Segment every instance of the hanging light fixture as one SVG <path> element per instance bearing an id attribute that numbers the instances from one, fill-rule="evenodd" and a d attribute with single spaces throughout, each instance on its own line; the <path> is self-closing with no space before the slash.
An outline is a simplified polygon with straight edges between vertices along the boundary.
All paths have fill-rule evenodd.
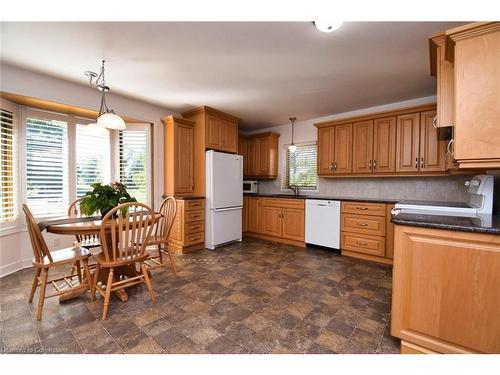
<path id="1" fill-rule="evenodd" d="M 108 135 L 109 132 L 107 128 L 100 126 L 96 123 L 91 123 L 85 126 L 85 131 L 90 135 L 97 136 Z"/>
<path id="2" fill-rule="evenodd" d="M 319 21 L 313 21 L 313 23 L 319 31 L 323 32 L 328 33 L 332 32 L 338 29 L 343 23 L 343 21 L 327 21 L 321 20 Z"/>
<path id="3" fill-rule="evenodd" d="M 292 139 L 291 143 L 288 147 L 289 152 L 293 154 L 294 153 L 295 153 L 297 147 L 295 146 L 294 141 L 294 125 L 296 118 L 297 117 L 292 117 L 288 119 L 291 121 L 292 133 Z"/>
<path id="4" fill-rule="evenodd" d="M 101 103 L 99 112 L 96 123 L 100 127 L 109 129 L 124 130 L 126 127 L 124 120 L 119 116 L 111 109 L 108 108 L 106 101 L 106 93 L 110 91 L 110 87 L 106 85 L 105 78 L 105 60 L 102 60 L 102 66 L 99 74 L 92 71 L 86 71 L 85 75 L 89 77 L 89 80 L 91 87 L 96 88 L 101 92 Z"/>

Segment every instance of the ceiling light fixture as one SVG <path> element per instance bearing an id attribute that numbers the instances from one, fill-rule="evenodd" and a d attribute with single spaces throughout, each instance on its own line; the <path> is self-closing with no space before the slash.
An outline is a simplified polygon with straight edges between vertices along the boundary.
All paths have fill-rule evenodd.
<path id="1" fill-rule="evenodd" d="M 294 143 L 294 122 L 295 124 L 296 117 L 290 117 L 289 120 L 291 121 L 292 133 L 292 140 L 291 144 L 288 147 L 289 152 L 293 154 L 295 152 L 297 148 Z"/>
<path id="2" fill-rule="evenodd" d="M 338 29 L 343 23 L 343 21 L 313 21 L 313 23 L 319 31 L 327 33 L 332 32 Z"/>
<path id="3" fill-rule="evenodd" d="M 84 74 L 89 77 L 89 82 L 91 87 L 95 88 L 102 93 L 101 98 L 101 103 L 99 113 L 97 119 L 97 126 L 109 129 L 124 130 L 126 127 L 124 120 L 119 116 L 111 109 L 108 108 L 106 101 L 106 93 L 110 91 L 110 87 L 106 85 L 104 73 L 105 71 L 105 60 L 102 60 L 102 66 L 99 74 L 92 71 L 86 71 Z"/>

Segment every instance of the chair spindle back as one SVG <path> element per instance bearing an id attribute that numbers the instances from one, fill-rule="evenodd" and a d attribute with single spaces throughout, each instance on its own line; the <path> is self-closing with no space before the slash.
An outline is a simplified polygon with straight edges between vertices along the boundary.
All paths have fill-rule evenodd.
<path id="1" fill-rule="evenodd" d="M 162 201 L 159 212 L 160 212 L 162 216 L 157 222 L 155 229 L 155 235 L 160 237 L 166 241 L 168 241 L 173 224 L 176 216 L 177 210 L 177 203 L 174 197 L 170 196 Z"/>
<path id="2" fill-rule="evenodd" d="M 27 225 L 33 252 L 36 263 L 43 263 L 45 257 L 47 257 L 50 262 L 54 262 L 52 258 L 42 234 L 37 223 L 27 205 L 23 203 L 22 208 L 24 212 L 26 217 Z"/>
<path id="3" fill-rule="evenodd" d="M 68 216 L 73 217 L 81 216 L 80 215 L 81 213 L 80 208 L 80 204 L 83 199 L 83 197 L 77 199 L 71 203 L 68 209 Z M 74 236 L 78 242 L 82 242 L 90 240 L 99 240 L 99 235 L 97 234 L 78 234 Z"/>

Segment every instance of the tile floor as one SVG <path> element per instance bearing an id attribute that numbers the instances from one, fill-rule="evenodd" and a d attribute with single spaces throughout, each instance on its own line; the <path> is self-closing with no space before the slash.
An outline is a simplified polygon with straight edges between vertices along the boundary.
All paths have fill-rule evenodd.
<path id="1" fill-rule="evenodd" d="M 242 243 L 230 245 L 213 252 L 209 251 L 177 256 L 179 278 L 169 268 L 153 270 L 153 285 L 158 301 L 152 304 L 144 285 L 129 288 L 129 301 L 121 302 L 113 297 L 108 321 L 99 321 L 103 300 L 91 302 L 88 294 L 76 299 L 59 304 L 56 298 L 46 300 L 42 321 L 35 321 L 36 298 L 31 306 L 27 301 L 33 270 L 27 269 L 0 279 L 1 353 L 269 353 L 398 353 L 400 341 L 390 336 L 391 267 L 340 256 L 321 249 L 305 249 L 254 239 L 245 239 Z"/>

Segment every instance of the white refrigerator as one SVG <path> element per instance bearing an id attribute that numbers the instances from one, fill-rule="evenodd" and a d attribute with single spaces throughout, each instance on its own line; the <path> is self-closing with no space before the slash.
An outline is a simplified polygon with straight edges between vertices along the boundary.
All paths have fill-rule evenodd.
<path id="1" fill-rule="evenodd" d="M 206 152 L 206 197 L 205 248 L 213 250 L 219 246 L 233 242 L 242 240 L 242 217 L 243 195 L 242 185 L 243 181 L 243 157 L 239 155 L 216 152 L 211 150 Z"/>

